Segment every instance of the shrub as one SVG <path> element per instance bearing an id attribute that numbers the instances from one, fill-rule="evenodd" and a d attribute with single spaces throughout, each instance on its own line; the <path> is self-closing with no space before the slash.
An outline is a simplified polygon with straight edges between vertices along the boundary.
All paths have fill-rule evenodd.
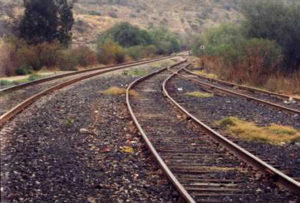
<path id="1" fill-rule="evenodd" d="M 150 35 L 147 31 L 139 29 L 137 26 L 134 26 L 128 23 L 121 23 L 114 26 L 110 29 L 105 32 L 99 37 L 98 41 L 98 45 L 100 45 L 108 41 L 109 40 L 111 40 L 117 43 L 121 46 L 126 48 L 129 47 L 140 45 L 148 45 L 152 43 L 152 39 Z"/>
<path id="2" fill-rule="evenodd" d="M 145 46 L 139 45 L 141 46 L 136 46 L 128 48 L 126 51 L 130 57 L 131 57 L 135 60 L 139 60 L 143 58 L 149 57 L 153 57 L 156 53 L 157 48 L 153 45 Z"/>
<path id="3" fill-rule="evenodd" d="M 17 76 L 18 75 L 26 75 L 32 72 L 30 71 L 29 71 L 27 67 L 23 66 L 22 66 L 18 68 L 17 68 L 15 72 Z"/>
<path id="4" fill-rule="evenodd" d="M 240 28 L 234 25 L 230 24 L 224 24 L 219 27 L 210 29 L 195 41 L 193 47 L 192 45 L 192 50 L 194 55 L 200 56 L 204 54 L 207 55 L 219 55 L 218 51 L 222 52 L 226 49 L 231 51 L 232 53 L 232 46 L 237 47 L 241 47 L 245 40 L 246 40 Z"/>
<path id="5" fill-rule="evenodd" d="M 1 75 L 2 74 L 7 76 L 11 76 L 15 74 L 15 69 L 20 66 L 19 63 L 20 59 L 18 56 L 17 52 L 20 47 L 24 46 L 25 42 L 14 37 L 10 37 L 8 38 L 4 38 L 1 43 L 0 62 Z"/>
<path id="6" fill-rule="evenodd" d="M 31 74 L 28 79 L 29 81 L 33 81 L 41 78 L 39 75 L 35 74 Z"/>
<path id="7" fill-rule="evenodd" d="M 38 71 L 45 67 L 49 68 L 54 67 L 59 67 L 63 70 L 76 70 L 76 67 L 79 66 L 85 67 L 97 64 L 98 62 L 97 56 L 96 52 L 85 46 L 81 46 L 73 49 L 69 49 L 64 47 L 57 41 L 51 43 L 45 42 L 35 45 L 29 45 L 24 41 L 14 37 L 6 38 L 0 42 L 0 72 L 3 76 L 22 75 L 31 73 L 31 70 Z M 116 55 L 116 61 L 123 61 L 123 56 L 119 54 L 120 55 Z"/>
<path id="8" fill-rule="evenodd" d="M 117 14 L 114 12 L 109 12 L 108 15 L 113 18 L 118 18 Z"/>
<path id="9" fill-rule="evenodd" d="M 120 61 L 124 61 L 129 56 L 136 60 L 146 57 L 151 57 L 157 54 L 170 54 L 176 52 L 180 50 L 180 45 L 179 41 L 175 35 L 168 30 L 164 28 L 153 28 L 149 31 L 141 29 L 128 23 L 120 23 L 105 32 L 99 37 L 97 45 L 98 47 L 98 57 L 100 62 L 109 63 Z M 120 48 L 115 57 L 109 55 L 110 59 L 105 60 L 104 57 L 108 55 L 104 49 L 105 46 L 107 46 L 107 43 L 112 43 L 117 44 Z M 126 54 L 124 52 L 121 48 L 124 47 Z M 109 48 L 107 47 L 105 49 Z"/>
<path id="10" fill-rule="evenodd" d="M 68 49 L 65 49 L 60 51 L 60 54 L 58 58 L 57 64 L 61 70 L 66 71 L 72 71 L 77 70 L 76 66 L 78 65 L 78 58 L 74 57 L 73 54 L 72 50 Z"/>
<path id="11" fill-rule="evenodd" d="M 153 40 L 153 44 L 157 47 L 157 54 L 170 54 L 174 52 L 178 52 L 180 49 L 180 45 L 179 41 L 175 35 L 167 29 L 162 27 L 158 27 L 160 28 L 153 28 L 150 32 L 151 35 Z"/>
<path id="12" fill-rule="evenodd" d="M 109 40 L 100 46 L 98 46 L 98 59 L 100 63 L 109 64 L 117 63 L 121 63 L 125 61 L 126 57 L 126 54 L 123 48 L 116 43 L 111 40 Z"/>
<path id="13" fill-rule="evenodd" d="M 34 45 L 28 45 L 26 44 L 19 48 L 17 52 L 17 54 L 20 60 L 20 64 L 21 66 L 25 66 L 32 67 L 33 70 L 38 71 L 42 69 L 42 67 L 54 67 L 56 64 L 59 53 L 59 52 L 62 48 L 60 44 L 57 42 L 51 43 L 45 42 L 40 44 Z"/>
<path id="14" fill-rule="evenodd" d="M 95 11 L 88 11 L 89 16 L 90 15 L 101 16 L 102 15 L 101 12 Z"/>
<path id="15" fill-rule="evenodd" d="M 82 67 L 85 67 L 97 64 L 98 62 L 97 56 L 96 52 L 89 48 L 90 47 L 85 46 L 81 46 L 72 50 L 74 57 L 77 58 L 78 62 L 78 65 Z"/>
<path id="16" fill-rule="evenodd" d="M 257 85 L 262 85 L 266 82 L 266 78 L 280 67 L 282 60 L 281 48 L 276 42 L 265 39 L 260 39 L 254 38 L 250 39 L 246 37 L 241 28 L 226 23 L 225 25 L 212 29 L 208 31 L 198 39 L 193 47 L 193 53 L 202 57 L 204 61 L 210 60 L 209 67 L 218 75 L 223 79 L 233 80 L 239 83 L 243 83 L 248 82 Z"/>

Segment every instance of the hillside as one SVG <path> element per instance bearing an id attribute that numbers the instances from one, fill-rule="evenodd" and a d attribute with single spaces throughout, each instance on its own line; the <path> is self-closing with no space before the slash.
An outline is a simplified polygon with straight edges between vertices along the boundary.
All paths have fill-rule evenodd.
<path id="1" fill-rule="evenodd" d="M 213 27 L 225 22 L 230 22 L 239 23 L 242 17 L 239 11 L 240 3 L 245 0 L 154 0 L 150 1 L 144 0 L 76 0 L 77 3 L 74 6 L 74 16 L 76 21 L 73 30 L 73 44 L 93 44 L 100 33 L 119 22 L 126 21 L 144 28 L 155 26 L 164 26 L 177 33 L 186 40 L 191 39 L 191 36 L 200 33 L 208 28 Z M 0 0 L 0 36 L 12 30 L 23 12 L 22 5 L 23 0 Z M 298 2 L 298 0 L 280 0 L 286 2 Z"/>
<path id="2" fill-rule="evenodd" d="M 162 26 L 167 27 L 181 36 L 187 39 L 191 36 L 204 30 L 209 27 L 215 26 L 224 22 L 238 22 L 240 18 L 238 11 L 238 2 L 241 0 L 185 0 L 183 5 L 182 0 L 154 0 L 150 1 L 142 0 L 79 0 L 75 7 L 76 24 L 74 28 L 75 32 L 74 39 L 77 42 L 81 43 L 86 40 L 92 42 L 100 32 L 110 27 L 117 22 L 126 21 L 144 28 L 147 28 L 153 26 Z M 86 30 L 89 34 L 89 38 L 86 37 Z"/>
<path id="3" fill-rule="evenodd" d="M 74 12 L 76 21 L 73 32 L 74 36 L 73 40 L 74 44 L 93 44 L 100 33 L 118 22 L 126 21 L 144 28 L 155 26 L 164 26 L 169 28 L 183 37 L 187 39 L 192 35 L 200 32 L 209 27 L 215 26 L 223 22 L 238 22 L 240 18 L 238 10 L 239 0 L 185 0 L 183 5 L 182 0 L 154 0 L 150 1 L 142 0 L 78 0 L 74 7 Z M 0 0 L 0 36 L 10 31 L 14 26 L 22 12 L 22 0 Z"/>

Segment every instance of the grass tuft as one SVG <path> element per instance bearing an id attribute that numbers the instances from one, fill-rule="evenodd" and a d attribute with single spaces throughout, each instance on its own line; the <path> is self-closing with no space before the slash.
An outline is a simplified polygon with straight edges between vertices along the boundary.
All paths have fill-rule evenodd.
<path id="1" fill-rule="evenodd" d="M 235 137 L 248 141 L 253 142 L 266 143 L 274 145 L 281 145 L 284 143 L 296 143 L 300 142 L 300 131 L 291 127 L 274 124 L 269 125 L 271 126 L 262 127 L 256 126 L 255 123 L 244 121 L 239 119 L 235 117 L 228 117 L 218 121 L 217 120 L 217 125 L 222 127 L 226 129 L 228 133 Z"/>
<path id="2" fill-rule="evenodd" d="M 205 98 L 209 98 L 214 96 L 213 94 L 209 93 L 202 92 L 198 91 L 193 91 L 195 92 L 188 92 L 184 94 L 191 97 Z"/>
<path id="3" fill-rule="evenodd" d="M 224 118 L 219 121 L 217 121 L 217 124 L 222 127 L 224 128 L 230 126 L 234 126 L 235 124 L 234 118 L 235 119 L 234 117 L 227 117 L 225 118 Z"/>
<path id="4" fill-rule="evenodd" d="M 114 87 L 111 87 L 103 91 L 100 91 L 101 94 L 108 95 L 122 95 L 126 94 L 126 90 L 127 89 L 118 87 L 112 86 Z M 136 91 L 132 90 L 131 89 L 130 94 L 131 96 L 135 96 L 137 95 Z"/>
<path id="5" fill-rule="evenodd" d="M 208 73 L 204 71 L 193 71 L 193 73 L 198 75 L 203 76 L 214 79 L 218 79 L 218 76 L 212 73 Z"/>
<path id="6" fill-rule="evenodd" d="M 146 75 L 148 72 L 147 70 L 143 69 L 136 69 L 132 70 L 125 70 L 123 71 L 123 75 L 131 76 L 134 77 Z"/>

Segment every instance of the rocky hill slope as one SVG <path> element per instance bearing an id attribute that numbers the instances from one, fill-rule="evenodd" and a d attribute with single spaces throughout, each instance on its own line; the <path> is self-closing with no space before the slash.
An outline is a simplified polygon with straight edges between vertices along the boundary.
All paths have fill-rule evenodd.
<path id="1" fill-rule="evenodd" d="M 193 35 L 200 33 L 207 28 L 212 27 L 224 22 L 239 22 L 241 18 L 239 11 L 240 0 L 150 0 L 78 0 L 74 7 L 74 11 L 76 22 L 73 29 L 73 40 L 74 44 L 93 44 L 100 33 L 119 22 L 126 21 L 144 28 L 155 26 L 162 26 L 167 27 L 187 40 Z M 18 21 L 18 17 L 23 13 L 22 0 L 0 0 L 0 35 L 6 33 L 14 27 L 14 23 Z"/>

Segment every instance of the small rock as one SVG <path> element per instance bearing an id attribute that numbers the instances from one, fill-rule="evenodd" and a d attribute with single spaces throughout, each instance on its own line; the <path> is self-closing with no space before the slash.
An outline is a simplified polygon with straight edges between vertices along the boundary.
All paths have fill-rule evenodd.
<path id="1" fill-rule="evenodd" d="M 260 193 L 263 192 L 262 189 L 258 188 L 256 191 L 256 193 Z"/>
<path id="2" fill-rule="evenodd" d="M 89 197 L 88 200 L 88 202 L 92 203 L 96 203 L 96 199 L 93 197 Z"/>
<path id="3" fill-rule="evenodd" d="M 258 171 L 255 175 L 255 179 L 258 180 L 260 180 L 262 178 L 262 174 L 259 172 Z"/>
<path id="4" fill-rule="evenodd" d="M 284 142 L 280 142 L 281 147 L 282 146 L 287 144 Z"/>
<path id="5" fill-rule="evenodd" d="M 86 128 L 81 128 L 80 131 L 80 133 L 85 134 L 89 134 L 90 133 L 89 130 L 85 129 Z"/>

